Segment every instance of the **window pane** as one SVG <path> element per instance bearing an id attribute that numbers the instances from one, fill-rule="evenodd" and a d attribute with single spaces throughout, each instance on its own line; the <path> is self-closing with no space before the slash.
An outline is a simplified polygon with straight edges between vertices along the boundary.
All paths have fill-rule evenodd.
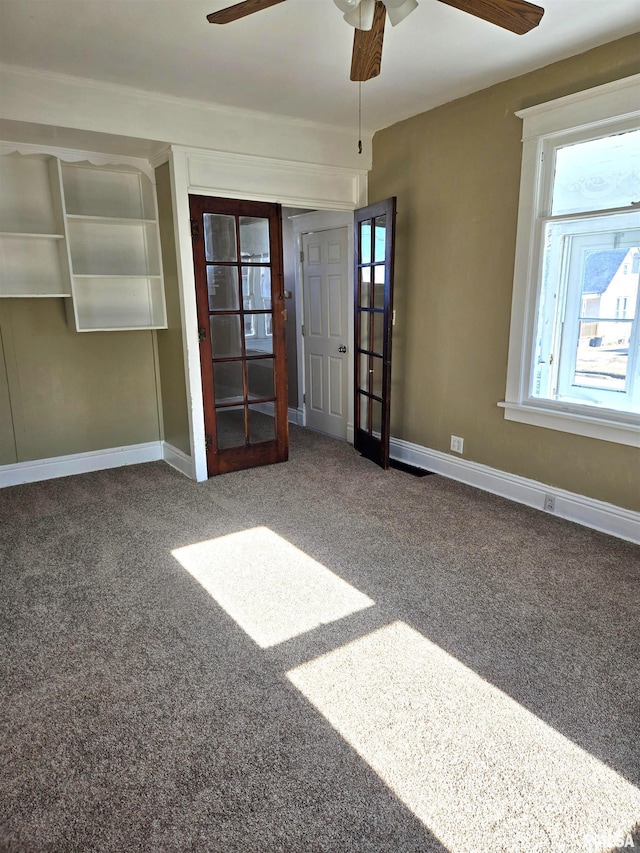
<path id="1" fill-rule="evenodd" d="M 555 171 L 553 187 L 552 215 L 556 215 L 629 206 L 631 202 L 640 200 L 640 130 L 632 131 L 559 148 L 556 152 Z"/>
<path id="2" fill-rule="evenodd" d="M 267 414 L 253 406 L 249 406 L 249 427 L 250 443 L 253 444 L 268 441 L 272 441 L 276 439 L 275 418 L 271 415 Z"/>
<path id="3" fill-rule="evenodd" d="M 386 223 L 386 215 L 383 215 L 375 219 L 375 232 L 374 255 L 375 262 L 384 262 L 385 260 Z"/>
<path id="4" fill-rule="evenodd" d="M 369 370 L 370 372 L 369 362 L 370 356 L 366 354 L 360 354 L 359 357 L 360 368 L 359 373 L 359 388 L 369 391 Z"/>
<path id="5" fill-rule="evenodd" d="M 369 407 L 369 400 L 371 399 L 361 394 L 359 396 L 360 420 L 360 429 L 366 432 L 370 432 Z"/>
<path id="6" fill-rule="evenodd" d="M 204 213 L 203 217 L 204 225 L 205 256 L 207 262 L 218 261 L 235 261 L 237 257 L 235 222 L 235 217 L 225 215 Z"/>
<path id="7" fill-rule="evenodd" d="M 237 401 L 241 403 L 244 399 L 242 362 L 237 362 L 226 362 L 214 363 L 214 378 L 215 400 L 216 403 Z"/>
<path id="8" fill-rule="evenodd" d="M 210 324 L 212 348 L 212 353 L 214 358 L 238 357 L 242 355 L 242 350 L 240 330 L 240 319 L 239 315 L 220 315 L 210 317 Z"/>
<path id="9" fill-rule="evenodd" d="M 244 316 L 246 347 L 247 355 L 254 355 L 260 353 L 273 354 L 273 339 L 272 335 L 267 334 L 267 326 L 264 319 L 269 315 L 251 313 Z"/>
<path id="10" fill-rule="evenodd" d="M 270 307 L 271 293 L 271 272 L 270 267 L 263 266 L 255 267 L 242 266 L 242 286 L 243 296 L 254 300 L 253 304 L 258 310 Z"/>
<path id="11" fill-rule="evenodd" d="M 384 314 L 380 312 L 373 315 L 373 343 L 372 348 L 376 353 L 383 354 L 383 344 Z"/>
<path id="12" fill-rule="evenodd" d="M 238 310 L 239 306 L 238 279 L 238 272 L 236 267 L 207 265 L 207 272 L 209 311 L 232 310 Z"/>
<path id="13" fill-rule="evenodd" d="M 374 307 L 379 308 L 384 308 L 384 295 L 385 273 L 385 266 L 376 266 L 374 269 Z"/>
<path id="14" fill-rule="evenodd" d="M 370 370 L 372 370 L 372 393 L 377 396 L 382 397 L 382 390 L 383 362 L 382 358 L 375 356 L 371 356 L 371 363 Z"/>
<path id="15" fill-rule="evenodd" d="M 271 398 L 275 397 L 274 382 L 274 363 L 273 358 L 247 360 L 248 391 L 250 399 L 256 399 Z"/>
<path id="16" fill-rule="evenodd" d="M 381 433 L 382 405 L 379 401 L 373 400 L 371 410 L 371 430 L 372 434 L 379 436 Z"/>
<path id="17" fill-rule="evenodd" d="M 371 263 L 371 220 L 364 220 L 360 225 L 360 263 L 367 264 Z"/>
<path id="18" fill-rule="evenodd" d="M 360 325 L 360 333 L 359 348 L 367 350 L 369 349 L 370 333 L 370 312 L 359 311 Z"/>
<path id="19" fill-rule="evenodd" d="M 239 217 L 241 258 L 245 261 L 256 262 L 270 262 L 269 230 L 269 220 L 265 218 L 249 217 Z"/>
<path id="20" fill-rule="evenodd" d="M 360 429 L 379 438 L 381 431 L 382 405 L 379 401 L 377 401 L 360 394 L 359 396 L 360 418 Z M 369 416 L 369 410 L 371 413 L 371 419 Z"/>
<path id="21" fill-rule="evenodd" d="M 364 267 L 360 269 L 360 296 L 359 305 L 362 307 L 371 307 L 371 267 Z"/>
<path id="22" fill-rule="evenodd" d="M 245 446 L 245 413 L 244 406 L 216 409 L 217 441 L 218 449 L 222 449 L 241 446 Z"/>
<path id="23" fill-rule="evenodd" d="M 635 315 L 638 287 L 638 273 L 633 274 L 634 257 L 640 254 L 638 247 L 617 249 L 588 251 L 584 263 L 584 271 L 581 290 L 580 318 L 602 318 L 623 319 L 633 319 Z"/>
<path id="24" fill-rule="evenodd" d="M 573 384 L 583 388 L 606 389 L 614 391 L 624 391 L 626 387 L 629 346 L 633 323 L 624 321 L 596 322 L 581 322 Z"/>

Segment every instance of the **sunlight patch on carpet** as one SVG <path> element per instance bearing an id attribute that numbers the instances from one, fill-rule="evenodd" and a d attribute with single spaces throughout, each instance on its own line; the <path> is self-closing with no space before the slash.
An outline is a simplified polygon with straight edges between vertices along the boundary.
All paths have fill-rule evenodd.
<path id="1" fill-rule="evenodd" d="M 323 624 L 332 622 L 372 606 L 374 602 L 324 566 L 268 528 L 258 527 L 172 550 L 173 556 L 260 647 L 268 648 L 305 633 Z"/>
<path id="2" fill-rule="evenodd" d="M 572 853 L 577 850 L 595 853 L 623 844 L 640 813 L 640 790 L 403 622 L 395 622 L 287 672 L 288 678 L 383 780 L 398 797 L 452 853 L 487 851 Z"/>

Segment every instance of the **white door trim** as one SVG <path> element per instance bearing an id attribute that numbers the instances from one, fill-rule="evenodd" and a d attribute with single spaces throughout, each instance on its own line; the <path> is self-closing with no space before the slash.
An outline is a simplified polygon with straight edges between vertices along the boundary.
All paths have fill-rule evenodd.
<path id="1" fill-rule="evenodd" d="M 195 288 L 195 278 L 189 220 L 189 194 L 220 195 L 251 200 L 272 200 L 305 208 L 327 207 L 327 229 L 352 223 L 354 210 L 366 203 L 367 187 L 367 173 L 360 170 L 340 169 L 339 180 L 332 183 L 330 191 L 319 189 L 324 181 L 322 170 L 315 164 L 295 164 L 286 193 L 282 196 L 283 161 L 269 162 L 266 158 L 234 157 L 217 152 L 171 146 L 170 163 L 175 224 L 177 264 L 181 307 L 186 380 L 192 455 L 197 481 L 207 480 L 204 419 Z M 191 185 L 190 158 L 197 160 L 198 185 Z M 349 423 L 353 424 L 353 414 L 349 413 Z M 350 388 L 350 401 L 354 397 Z"/>
<path id="2" fill-rule="evenodd" d="M 324 231 L 347 226 L 347 252 L 348 278 L 351 294 L 353 290 L 353 262 L 354 256 L 353 211 L 314 211 L 309 213 L 290 216 L 296 241 L 297 262 L 295 285 L 296 289 L 297 323 L 296 334 L 298 373 L 298 407 L 303 413 L 303 425 L 306 426 L 307 414 L 304 401 L 305 387 L 305 360 L 304 339 L 302 335 L 302 326 L 304 318 L 303 281 L 303 266 L 300 259 L 301 255 L 303 235 L 317 231 Z M 349 297 L 347 320 L 348 325 L 347 354 L 348 396 L 347 441 L 353 444 L 354 420 L 353 402 L 354 392 L 353 384 L 354 362 L 353 352 L 354 344 L 354 330 L 353 299 Z"/>

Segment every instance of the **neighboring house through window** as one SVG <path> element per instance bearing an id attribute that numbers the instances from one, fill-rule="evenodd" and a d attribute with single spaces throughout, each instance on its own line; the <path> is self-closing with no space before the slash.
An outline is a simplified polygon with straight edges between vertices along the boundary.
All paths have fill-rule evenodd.
<path id="1" fill-rule="evenodd" d="M 634 445 L 640 447 L 640 75 L 517 113 L 524 119 L 523 155 L 507 390 L 503 405 L 508 419 Z"/>

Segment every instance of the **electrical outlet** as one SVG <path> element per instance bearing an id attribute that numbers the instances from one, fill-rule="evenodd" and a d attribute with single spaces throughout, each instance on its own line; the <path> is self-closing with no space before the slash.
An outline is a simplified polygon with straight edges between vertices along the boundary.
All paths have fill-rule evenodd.
<path id="1" fill-rule="evenodd" d="M 462 454 L 463 452 L 464 439 L 462 437 L 451 435 L 451 442 L 450 447 L 451 451 Z"/>
<path id="2" fill-rule="evenodd" d="M 555 496 L 546 493 L 544 503 L 544 510 L 551 513 L 555 512 Z"/>

